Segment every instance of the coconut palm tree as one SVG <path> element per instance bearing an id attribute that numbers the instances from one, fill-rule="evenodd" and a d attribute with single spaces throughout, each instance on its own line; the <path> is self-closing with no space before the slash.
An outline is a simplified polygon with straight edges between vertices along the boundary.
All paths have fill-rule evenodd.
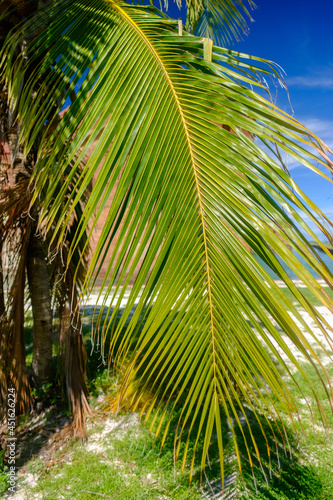
<path id="1" fill-rule="evenodd" d="M 1 78 L 0 113 L 1 126 L 0 133 L 0 175 L 1 179 L 0 212 L 2 223 L 2 245 L 4 252 L 10 259 L 10 264 L 4 272 L 2 268 L 2 277 L 7 275 L 7 286 L 8 296 L 1 319 L 2 340 L 1 351 L 2 364 L 1 377 L 2 397 L 1 411 L 5 405 L 7 381 L 8 375 L 16 387 L 17 407 L 18 412 L 24 412 L 30 407 L 30 394 L 25 361 L 24 320 L 24 305 L 26 274 L 27 269 L 31 300 L 33 305 L 34 327 L 34 340 L 33 373 L 36 383 L 40 385 L 51 381 L 52 358 L 52 322 L 50 290 L 44 244 L 36 233 L 38 222 L 38 210 L 35 203 L 29 214 L 32 189 L 28 187 L 35 159 L 37 143 L 25 155 L 19 141 L 20 127 L 15 115 L 15 109 L 8 101 L 8 88 Z M 1 2 L 0 13 L 0 42 L 2 46 L 8 33 L 24 19 L 35 11 L 36 4 L 29 3 L 21 4 L 14 9 L 12 2 Z M 24 44 L 14 48 L 14 58 L 24 50 Z M 2 279 L 2 295 L 4 298 L 4 284 Z"/>
<path id="2" fill-rule="evenodd" d="M 0 405 L 0 413 L 7 414 L 7 389 L 8 383 L 16 388 L 17 415 L 30 409 L 30 386 L 25 359 L 24 308 L 26 296 L 30 298 L 33 317 L 33 343 L 32 376 L 34 386 L 40 387 L 44 384 L 54 383 L 56 374 L 53 368 L 53 345 L 55 340 L 59 350 L 57 361 L 65 366 L 65 374 L 69 405 L 73 416 L 73 420 L 68 430 L 73 430 L 75 435 L 84 435 L 84 417 L 90 410 L 87 400 L 88 394 L 85 376 L 85 351 L 81 334 L 80 315 L 77 310 L 68 321 L 68 314 L 76 308 L 78 289 L 86 261 L 80 245 L 75 253 L 80 252 L 81 260 L 74 258 L 70 271 L 63 280 L 65 262 L 58 256 L 48 264 L 48 256 L 52 250 L 47 248 L 50 235 L 46 234 L 46 242 L 42 240 L 38 228 L 40 196 L 31 204 L 34 187 L 29 181 L 37 158 L 39 135 L 28 152 L 24 153 L 19 140 L 20 134 L 20 126 L 15 114 L 15 107 L 10 105 L 6 83 L 1 79 L 0 110 L 0 205 L 1 231 L 0 272 L 0 378 L 1 382 Z M 36 3 L 27 2 L 16 7 L 12 2 L 2 2 L 0 10 L 0 39 L 2 45 L 10 30 L 15 29 L 26 16 L 31 15 L 38 7 Z M 70 244 L 73 232 L 81 213 L 81 207 L 77 205 L 76 216 L 68 227 L 66 241 L 62 248 L 62 254 L 66 253 L 67 248 Z M 59 335 L 54 338 L 53 331 L 53 318 L 51 303 L 52 298 L 59 317 Z M 14 48 L 14 58 L 23 51 L 27 41 Z M 78 272 L 74 280 L 73 264 Z M 3 267 L 3 257 L 7 262 Z"/>
<path id="3" fill-rule="evenodd" d="M 74 233 L 81 216 L 81 205 L 77 206 L 76 214 L 68 228 L 67 235 L 61 254 L 57 253 L 50 263 L 47 263 L 47 244 L 50 239 L 50 233 L 46 234 L 46 241 L 42 240 L 37 229 L 39 198 L 35 201 L 29 214 L 29 206 L 33 192 L 29 183 L 29 177 L 24 177 L 9 189 L 6 182 L 2 182 L 2 195 L 0 199 L 0 209 L 4 222 L 2 226 L 2 241 L 7 264 L 1 275 L 5 280 L 8 293 L 4 293 L 4 283 L 2 283 L 1 326 L 1 410 L 6 411 L 6 396 L 8 383 L 16 388 L 17 414 L 27 412 L 30 407 L 30 386 L 25 360 L 24 307 L 26 296 L 26 282 L 31 303 L 33 316 L 33 353 L 32 376 L 34 386 L 40 387 L 44 384 L 57 382 L 66 387 L 70 409 L 73 417 L 72 422 L 65 432 L 72 432 L 76 436 L 85 435 L 84 421 L 86 415 L 90 413 L 85 367 L 85 350 L 82 338 L 82 331 L 80 313 L 77 307 L 79 288 L 83 281 L 86 264 L 85 252 L 82 252 L 83 239 L 76 251 L 65 277 L 64 261 Z M 54 343 L 58 346 L 57 364 L 63 368 L 59 372 L 64 374 L 65 380 L 58 376 L 52 368 L 53 362 L 52 352 Z M 59 320 L 58 333 L 54 339 L 51 298 Z"/>
<path id="4" fill-rule="evenodd" d="M 306 311 L 328 341 L 332 328 L 287 274 L 278 256 L 295 272 L 303 284 L 331 311 L 332 307 L 320 284 L 300 262 L 297 253 L 332 287 L 332 275 L 308 239 L 315 240 L 324 253 L 329 254 L 317 235 L 305 221 L 307 217 L 329 239 L 331 223 L 294 182 L 281 159 L 280 150 L 329 180 L 331 151 L 316 135 L 272 103 L 264 83 L 268 76 L 283 81 L 277 66 L 269 62 L 214 45 L 211 39 L 202 35 L 214 33 L 218 43 L 243 25 L 242 1 L 187 2 L 187 25 L 195 34 L 183 30 L 154 6 L 130 5 L 119 0 L 73 0 L 47 3 L 4 45 L 1 67 L 11 100 L 16 104 L 21 143 L 28 152 L 39 134 L 43 134 L 32 179 L 36 186 L 35 197 L 44 192 L 39 226 L 45 231 L 52 229 L 52 243 L 60 249 L 75 211 L 97 170 L 96 180 L 86 203 L 68 253 L 69 264 L 86 230 L 92 231 L 112 193 L 110 209 L 80 293 L 91 290 L 103 261 L 107 268 L 103 285 L 113 305 L 109 315 L 99 314 L 99 331 L 103 355 L 106 337 L 110 334 L 110 354 L 117 346 L 116 361 L 127 361 L 120 398 L 137 375 L 142 379 L 132 393 L 133 408 L 139 407 L 147 420 L 155 407 L 159 422 L 156 432 L 166 436 L 170 429 L 170 415 L 181 403 L 182 407 L 175 436 L 175 452 L 178 457 L 184 438 L 183 467 L 187 461 L 190 439 L 193 471 L 195 454 L 200 444 L 202 469 L 213 437 L 219 450 L 222 478 L 225 436 L 221 421 L 226 418 L 234 440 L 238 460 L 241 464 L 235 429 L 249 428 L 250 442 L 246 443 L 251 464 L 250 443 L 255 441 L 248 415 L 249 409 L 260 424 L 262 417 L 271 431 L 275 422 L 282 438 L 285 430 L 276 405 L 277 400 L 292 421 L 297 408 L 283 375 L 294 377 L 290 364 L 312 385 L 290 346 L 294 345 L 316 369 L 328 393 L 332 393 L 328 375 L 307 335 L 315 336 L 300 312 Z M 256 258 L 257 253 L 290 289 L 292 300 L 287 298 Z M 119 323 L 114 322 L 131 279 L 135 280 Z M 70 97 L 69 110 L 53 132 L 48 129 Z M 31 39 L 20 58 L 13 59 L 13 48 Z M 82 158 L 90 149 L 95 144 L 84 169 L 78 174 Z M 148 387 L 152 398 L 141 399 Z M 22 90 L 20 76 L 28 75 Z M 70 171 L 60 185 L 63 172 Z M 325 344 L 315 340 L 325 352 Z M 73 181 L 75 189 L 67 190 Z"/>

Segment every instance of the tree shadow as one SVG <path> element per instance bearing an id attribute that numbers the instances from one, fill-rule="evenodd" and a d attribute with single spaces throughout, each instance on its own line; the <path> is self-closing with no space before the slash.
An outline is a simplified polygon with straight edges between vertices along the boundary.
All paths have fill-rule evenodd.
<path id="1" fill-rule="evenodd" d="M 278 499 L 325 499 L 325 486 L 316 466 L 300 450 L 298 437 L 295 430 L 286 421 L 284 429 L 272 419 L 267 420 L 260 412 L 256 414 L 246 407 L 246 416 L 249 423 L 249 428 L 244 417 L 240 419 L 242 425 L 240 429 L 234 418 L 235 438 L 242 464 L 242 472 L 239 473 L 236 456 L 236 447 L 226 414 L 223 414 L 222 423 L 223 446 L 225 454 L 224 473 L 224 491 L 233 493 L 236 487 L 248 497 L 254 500 L 262 498 L 269 500 Z M 199 481 L 203 481 L 207 486 L 205 491 L 219 495 L 222 491 L 222 484 L 220 480 L 220 465 L 216 432 L 212 437 L 207 457 L 206 469 L 203 474 L 200 470 L 201 453 L 204 447 L 204 438 L 200 437 L 197 445 L 193 479 Z M 163 446 L 164 452 L 174 452 L 175 434 L 182 409 L 182 405 L 187 394 L 186 390 L 180 399 L 171 418 L 170 431 Z M 194 425 L 188 446 L 189 456 L 195 447 L 196 434 L 199 424 L 198 418 Z M 145 382 L 139 379 L 145 368 L 144 364 L 138 372 L 138 387 Z M 185 441 L 180 448 L 179 463 L 181 463 L 185 445 Z M 184 442 L 190 427 L 187 424 L 184 431 Z M 155 371 L 159 371 L 164 360 L 161 360 Z M 150 388 L 153 392 L 156 388 L 153 381 Z M 237 412 L 241 414 L 241 410 L 234 401 Z M 256 453 L 256 446 L 259 450 L 260 462 Z M 232 414 L 230 407 L 228 412 Z"/>
<path id="2" fill-rule="evenodd" d="M 238 467 L 235 444 L 232 434 L 228 425 L 226 415 L 222 419 L 222 429 L 224 452 L 224 485 L 222 485 L 220 469 L 220 462 L 217 443 L 217 435 L 213 434 L 207 455 L 206 469 L 202 475 L 200 468 L 200 463 L 203 446 L 203 438 L 201 437 L 197 448 L 193 479 L 203 483 L 203 497 L 208 498 L 248 498 L 254 500 L 280 500 L 285 499 L 296 500 L 327 500 L 331 497 L 325 493 L 326 488 L 315 464 L 311 463 L 310 458 L 300 451 L 297 435 L 290 429 L 285 429 L 285 434 L 288 442 L 281 440 L 279 426 L 272 421 L 268 423 L 264 417 L 260 415 L 258 423 L 253 412 L 247 409 L 246 411 L 251 430 L 247 426 L 244 418 L 241 430 L 235 422 L 235 436 L 242 466 L 241 473 Z M 166 451 L 173 451 L 175 435 L 170 432 L 163 447 Z M 198 426 L 196 422 L 193 431 L 193 435 L 190 439 L 189 450 L 193 449 Z M 176 429 L 180 408 L 172 418 L 171 429 Z M 260 463 L 257 457 L 255 446 L 250 435 L 254 437 L 260 456 Z M 183 444 L 179 458 L 180 463 L 184 446 Z M 270 457 L 267 451 L 266 438 L 270 452 Z"/>
<path id="3" fill-rule="evenodd" d="M 29 472 L 38 474 L 53 463 L 54 459 L 55 451 L 60 446 L 54 440 L 64 427 L 69 423 L 70 419 L 58 405 L 51 405 L 39 413 L 35 411 L 29 415 L 24 416 L 17 420 L 17 424 L 14 432 L 15 442 L 15 463 L 11 463 L 15 468 L 16 472 L 24 471 L 28 463 L 34 458 L 34 461 L 29 464 Z M 7 478 L 9 465 L 8 456 L 6 452 L 7 442 L 7 430 L 3 429 L 1 439 L 1 443 L 3 451 L 0 462 L 0 475 L 2 491 L 0 489 L 0 496 L 5 494 L 10 485 Z M 19 484 L 22 476 L 18 476 L 18 482 Z"/>
<path id="4" fill-rule="evenodd" d="M 325 499 L 325 487 L 316 468 L 299 450 L 297 437 L 290 428 L 285 431 L 290 446 L 285 446 L 281 437 L 278 425 L 259 415 L 259 423 L 253 413 L 247 408 L 246 413 L 250 428 L 246 424 L 245 419 L 241 419 L 242 429 L 235 423 L 235 437 L 242 463 L 242 474 L 239 473 L 236 457 L 235 444 L 226 415 L 222 415 L 221 424 L 225 456 L 224 465 L 224 492 L 227 498 L 228 492 L 232 495 L 238 489 L 245 498 L 274 500 L 287 499 Z M 43 460 L 49 460 L 42 453 L 50 453 L 50 461 L 53 460 L 51 449 L 47 446 L 49 439 L 53 439 L 69 421 L 63 410 L 55 405 L 39 417 L 34 418 L 35 422 L 27 428 L 23 426 L 18 435 L 18 449 L 17 466 L 22 469 L 33 456 L 43 455 Z M 218 497 L 222 491 L 222 484 L 220 479 L 220 466 L 217 442 L 217 435 L 213 433 L 207 456 L 206 468 L 203 474 L 200 469 L 201 454 L 204 448 L 204 437 L 200 436 L 196 449 L 193 480 L 204 483 L 203 495 L 210 498 Z M 102 384 L 95 379 L 108 373 L 108 368 L 101 356 L 100 346 L 95 345 L 92 350 L 90 338 L 92 314 L 100 312 L 101 307 L 85 306 L 85 316 L 89 320 L 83 323 L 83 331 L 87 353 L 87 372 L 90 390 L 93 394 Z M 171 417 L 170 429 L 163 446 L 161 453 L 174 453 L 177 426 L 182 410 L 182 404 L 187 391 L 176 406 Z M 196 421 L 189 439 L 188 449 L 189 457 L 194 449 L 199 422 Z M 184 431 L 184 438 L 180 447 L 177 467 L 180 467 L 190 426 L 186 425 Z M 251 438 L 251 434 L 255 439 L 261 458 L 260 463 L 256 455 L 255 446 Z M 115 326 L 119 323 L 124 309 L 119 309 L 115 321 Z M 110 337 L 106 336 L 105 352 L 109 352 Z M 104 319 L 110 317 L 113 311 L 105 309 Z M 123 337 L 125 326 L 120 334 L 116 350 Z M 163 429 L 157 438 L 157 443 L 161 444 Z M 111 383 L 106 375 L 105 389 Z M 264 431 L 270 451 L 270 458 L 268 454 Z M 149 425 L 155 413 L 153 413 L 147 423 Z M 31 337 L 27 332 L 27 343 Z M 249 455 L 245 443 L 245 439 L 248 445 Z M 252 462 L 251 466 L 249 454 Z"/>
<path id="5" fill-rule="evenodd" d="M 294 430 L 288 427 L 282 430 L 280 425 L 270 420 L 269 423 L 261 416 L 258 423 L 252 411 L 247 410 L 247 416 L 251 424 L 251 431 L 256 441 L 260 455 L 260 463 L 255 452 L 255 448 L 250 435 L 250 429 L 244 425 L 242 429 L 249 447 L 249 451 L 253 462 L 253 468 L 250 463 L 241 430 L 236 428 L 237 443 L 241 454 L 243 467 L 242 474 L 243 485 L 248 494 L 248 498 L 273 500 L 274 499 L 324 499 L 323 495 L 325 487 L 315 465 L 300 449 L 298 436 Z M 268 455 L 266 442 L 262 432 L 265 433 L 270 454 Z M 280 434 L 281 430 L 284 434 L 286 439 L 282 440 Z"/>

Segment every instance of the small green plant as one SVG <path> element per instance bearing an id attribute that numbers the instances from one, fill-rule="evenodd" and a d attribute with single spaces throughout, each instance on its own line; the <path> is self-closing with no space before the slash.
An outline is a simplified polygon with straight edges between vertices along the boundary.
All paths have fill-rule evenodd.
<path id="1" fill-rule="evenodd" d="M 28 421 L 29 419 L 29 415 L 27 414 L 22 416 L 21 416 L 19 420 L 19 424 L 17 424 L 21 427 L 25 425 Z"/>
<path id="2" fill-rule="evenodd" d="M 47 383 L 39 387 L 35 387 L 31 390 L 31 394 L 36 397 L 40 399 L 43 399 L 48 393 L 52 385 L 51 383 Z"/>
<path id="3" fill-rule="evenodd" d="M 0 453 L 0 494 L 4 492 L 7 489 L 8 485 L 7 474 L 8 468 L 4 463 L 4 456 L 5 450 L 1 450 Z"/>
<path id="4" fill-rule="evenodd" d="M 28 471 L 33 474 L 40 474 L 44 471 L 45 467 L 43 460 L 39 459 L 29 462 L 29 463 L 27 467 Z"/>

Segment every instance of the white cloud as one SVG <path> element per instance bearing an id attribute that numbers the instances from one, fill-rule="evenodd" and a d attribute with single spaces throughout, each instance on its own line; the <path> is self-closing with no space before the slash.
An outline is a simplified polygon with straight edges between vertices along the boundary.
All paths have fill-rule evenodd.
<path id="1" fill-rule="evenodd" d="M 315 117 L 301 117 L 297 119 L 304 125 L 320 139 L 329 147 L 333 150 L 333 121 L 320 119 Z M 290 156 L 288 158 L 284 154 L 284 159 L 287 167 L 290 170 L 301 167 L 305 168 L 301 163 Z M 316 154 L 315 149 L 303 145 L 304 148 L 312 153 Z M 317 164 L 311 160 L 315 167 L 322 168 L 319 163 Z"/>
<path id="2" fill-rule="evenodd" d="M 305 126 L 309 131 L 313 133 L 331 149 L 333 150 L 333 120 L 322 119 L 311 116 L 298 116 L 297 120 Z M 289 171 L 298 168 L 305 168 L 304 175 L 308 172 L 312 175 L 310 169 L 302 164 L 290 155 L 289 155 L 280 148 L 280 153 L 283 161 Z M 326 175 L 330 176 L 330 173 L 318 162 L 312 159 L 307 158 L 313 165 L 315 167 L 323 171 Z M 304 144 L 305 143 L 298 142 L 304 149 L 319 158 L 318 154 L 314 148 Z M 277 161 L 276 157 L 272 155 L 268 148 L 261 144 L 260 146 L 269 156 L 273 156 L 273 160 Z M 332 155 L 328 154 L 329 157 L 332 161 Z M 306 154 L 302 155 L 306 157 Z"/>
<path id="3" fill-rule="evenodd" d="M 329 120 L 325 120 L 314 117 L 308 117 L 300 120 L 305 126 L 313 132 L 330 147 L 333 148 L 333 121 Z"/>
<path id="4" fill-rule="evenodd" d="M 333 89 L 333 76 L 315 75 L 310 75 L 308 76 L 298 76 L 286 78 L 286 82 L 288 87 L 294 86 L 306 88 L 310 88 Z"/>

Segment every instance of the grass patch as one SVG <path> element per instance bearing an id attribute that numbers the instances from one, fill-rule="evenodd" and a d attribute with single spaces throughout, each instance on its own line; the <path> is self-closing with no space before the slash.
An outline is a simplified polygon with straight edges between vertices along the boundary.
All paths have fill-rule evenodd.
<path id="1" fill-rule="evenodd" d="M 313 295 L 311 291 L 306 288 L 300 288 L 300 290 L 303 295 L 312 305 L 317 307 L 322 305 L 322 304 L 318 298 Z M 281 290 L 291 303 L 295 303 L 296 306 L 296 300 L 294 296 L 290 290 L 286 287 L 281 287 Z M 322 287 L 324 291 L 333 302 L 333 290 L 331 290 L 328 286 L 324 286 Z"/>
<path id="2" fill-rule="evenodd" d="M 29 499 L 37 494 L 46 499 L 72 498 L 81 499 L 108 498 L 125 500 L 138 499 L 201 499 L 199 464 L 195 466 L 194 481 L 189 485 L 189 467 L 180 475 L 181 456 L 175 467 L 174 460 L 174 434 L 170 433 L 161 452 L 160 443 L 141 423 L 136 423 L 105 433 L 103 421 L 96 420 L 89 432 L 88 443 L 72 441 L 59 447 L 52 465 L 47 465 L 39 458 L 33 458 L 25 464 L 28 472 L 39 478 L 36 487 L 21 484 Z M 328 500 L 333 499 L 333 419 L 326 393 L 310 363 L 302 363 L 302 367 L 313 385 L 328 416 L 327 429 L 323 426 L 313 393 L 304 379 L 296 372 L 295 377 L 301 392 L 291 383 L 290 390 L 293 397 L 299 404 L 299 411 L 306 437 L 302 436 L 300 424 L 296 420 L 294 429 L 284 415 L 283 419 L 290 446 L 284 450 L 281 440 L 276 444 L 265 420 L 261 420 L 270 444 L 271 456 L 267 454 L 266 442 L 258 424 L 250 413 L 251 431 L 254 436 L 262 458 L 261 466 L 256 457 L 255 450 L 248 428 L 243 428 L 249 445 L 254 466 L 251 469 L 241 430 L 236 428 L 236 436 L 242 459 L 242 474 L 237 474 L 236 484 L 238 492 L 234 498 L 277 500 L 297 499 Z M 98 347 L 91 352 L 90 337 L 90 327 L 86 322 L 84 330 L 88 354 L 87 372 L 93 407 L 97 402 L 97 398 L 114 390 L 117 384 L 116 377 L 108 371 L 102 361 Z M 224 421 L 223 432 L 226 461 L 226 476 L 231 476 L 237 469 L 235 449 L 230 430 Z M 216 437 L 213 436 L 209 453 L 206 475 L 211 481 L 218 478 L 220 469 L 217 454 Z M 301 288 L 303 294 L 314 306 L 321 304 L 307 289 Z M 25 329 L 29 357 L 31 346 L 31 328 Z M 0 475 L 0 493 L 5 487 L 5 473 Z M 286 288 L 281 288 L 289 300 L 294 302 L 291 292 Z M 333 300 L 333 292 L 327 287 L 323 287 L 328 296 Z M 328 367 L 329 375 L 333 381 L 333 368 Z M 284 409 L 276 401 L 277 408 L 283 415 Z M 195 436 L 189 446 L 190 450 L 194 445 Z M 125 416 L 121 416 L 119 422 L 123 424 Z M 307 406 L 306 399 L 311 409 Z"/>
<path id="3" fill-rule="evenodd" d="M 73 498 L 80 499 L 98 498 L 97 493 L 116 500 L 153 499 L 202 499 L 199 468 L 197 463 L 193 483 L 189 486 L 189 466 L 181 476 L 180 469 L 181 458 L 174 466 L 173 445 L 173 433 L 169 434 L 164 447 L 160 451 L 160 443 L 147 428 L 128 415 L 112 417 L 106 422 L 115 422 L 114 428 L 105 432 L 105 422 L 98 420 L 91 422 L 88 443 L 71 441 L 58 448 L 55 459 L 59 462 L 51 467 L 43 467 L 41 460 L 32 460 L 26 465 L 29 472 L 39 477 L 38 483 L 34 488 L 26 486 L 27 498 L 33 498 L 33 494 L 40 494 L 43 499 Z M 271 458 L 267 455 L 266 442 L 250 411 L 247 415 L 261 455 L 262 463 L 260 468 L 247 427 L 242 428 L 249 443 L 254 467 L 251 469 L 240 429 L 236 429 L 236 436 L 242 459 L 242 475 L 238 474 L 236 485 L 239 492 L 235 498 L 257 500 L 329 500 L 333 498 L 333 419 L 324 389 L 310 364 L 304 362 L 303 367 L 314 386 L 328 416 L 327 429 L 322 425 L 313 395 L 305 381 L 299 374 L 294 374 L 303 394 L 294 385 L 290 384 L 291 395 L 299 402 L 299 412 L 307 437 L 302 436 L 300 424 L 296 420 L 294 429 L 285 417 L 284 422 L 290 445 L 284 449 L 280 439 L 277 448 L 272 435 L 263 417 L 261 423 L 266 432 L 271 450 Z M 227 426 L 222 423 L 227 464 L 226 477 L 237 470 L 234 445 Z M 211 481 L 219 477 L 219 464 L 213 437 L 206 474 Z M 105 374 L 95 378 L 94 382 L 97 393 L 112 384 L 112 379 Z M 305 397 L 308 401 L 313 414 L 304 402 Z M 283 412 L 283 408 L 276 402 L 279 411 Z M 328 374 L 333 379 L 333 367 Z M 267 478 L 267 484 L 263 472 Z"/>
<path id="4" fill-rule="evenodd" d="M 115 500 L 154 499 L 168 498 L 183 499 L 200 499 L 200 492 L 195 484 L 188 486 L 188 472 L 182 476 L 174 470 L 172 450 L 168 449 L 161 453 L 158 443 L 154 441 L 153 436 L 140 423 L 127 426 L 125 431 L 115 431 L 105 436 L 96 443 L 88 441 L 88 447 L 83 443 L 72 443 L 65 448 L 66 457 L 63 463 L 55 466 L 48 470 L 40 470 L 41 475 L 37 486 L 30 490 L 29 494 L 41 493 L 43 498 L 57 500 L 61 492 L 62 498 L 69 499 L 75 498 L 84 500 L 104 495 Z M 90 430 L 91 438 L 96 435 Z"/>
<path id="5" fill-rule="evenodd" d="M 262 466 L 269 482 L 266 482 L 258 462 L 255 457 L 253 474 L 243 449 L 245 466 L 239 482 L 240 493 L 238 498 L 248 498 L 252 500 L 285 500 L 289 499 L 328 500 L 333 499 L 333 416 L 324 386 L 319 380 L 314 368 L 308 363 L 303 363 L 302 367 L 315 390 L 327 417 L 326 423 L 322 422 L 319 409 L 310 387 L 299 373 L 294 374 L 299 390 L 295 384 L 290 383 L 289 388 L 292 396 L 298 404 L 299 414 L 302 425 L 295 418 L 295 427 L 291 425 L 287 418 L 283 418 L 290 446 L 284 451 L 280 442 L 278 446 L 279 460 L 277 456 L 276 449 L 271 436 L 270 442 L 273 453 L 269 461 L 265 447 L 265 443 L 261 435 L 258 424 L 254 423 L 251 427 L 252 432 L 256 435 L 257 443 L 262 455 Z M 328 369 L 328 375 L 331 381 L 333 378 L 333 367 Z M 283 414 L 283 408 L 276 402 L 278 410 Z M 252 449 L 253 458 L 255 456 L 254 449 Z M 240 440 L 240 447 L 244 446 Z M 305 435 L 301 432 L 303 427 Z M 272 435 L 267 433 L 268 437 Z"/>

